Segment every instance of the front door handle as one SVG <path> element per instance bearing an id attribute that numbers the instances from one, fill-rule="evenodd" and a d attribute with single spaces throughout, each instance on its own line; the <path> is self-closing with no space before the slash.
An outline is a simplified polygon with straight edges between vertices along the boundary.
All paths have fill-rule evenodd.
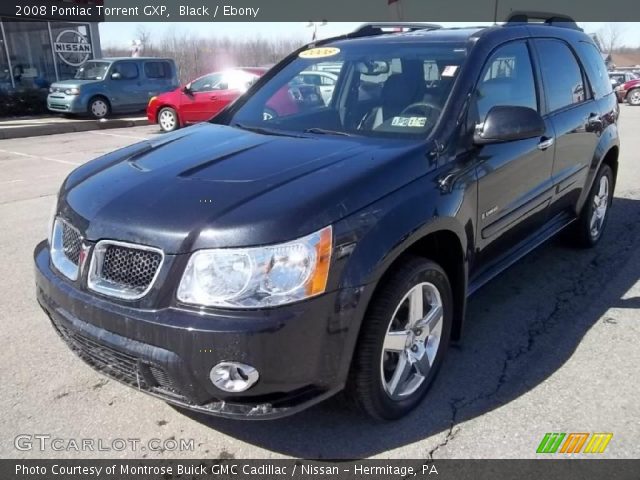
<path id="1" fill-rule="evenodd" d="M 542 138 L 538 145 L 538 149 L 543 150 L 545 150 L 554 145 L 554 138 L 550 137 L 542 137 Z"/>

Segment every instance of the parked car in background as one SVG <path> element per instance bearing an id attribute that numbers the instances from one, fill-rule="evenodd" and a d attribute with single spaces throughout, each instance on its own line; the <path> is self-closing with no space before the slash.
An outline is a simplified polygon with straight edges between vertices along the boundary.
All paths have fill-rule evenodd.
<path id="1" fill-rule="evenodd" d="M 625 82 L 619 85 L 614 87 L 615 92 L 619 102 L 627 101 L 628 104 L 636 106 L 640 104 L 640 77 L 636 77 Z"/>
<path id="2" fill-rule="evenodd" d="M 184 86 L 150 99 L 147 106 L 147 118 L 152 123 L 157 123 L 163 131 L 168 132 L 183 126 L 208 120 L 225 107 L 245 92 L 268 69 L 259 67 L 245 67 L 210 73 L 196 79 Z"/>
<path id="3" fill-rule="evenodd" d="M 125 58 L 107 58 L 88 61 L 78 69 L 74 79 L 55 82 L 50 86 L 47 101 L 47 108 L 53 112 L 69 114 L 88 114 L 98 119 L 105 118 L 111 113 L 126 113 L 144 110 L 151 97 L 174 89 L 179 85 L 174 61 L 166 58 Z"/>

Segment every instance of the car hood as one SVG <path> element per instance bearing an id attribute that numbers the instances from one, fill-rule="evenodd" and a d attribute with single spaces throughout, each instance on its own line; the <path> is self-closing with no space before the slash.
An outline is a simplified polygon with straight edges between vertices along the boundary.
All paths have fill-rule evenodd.
<path id="1" fill-rule="evenodd" d="M 72 172 L 63 185 L 60 206 L 62 214 L 79 226 L 88 240 L 113 239 L 160 247 L 167 253 L 182 253 L 204 248 L 269 244 L 294 239 L 333 223 L 426 173 L 429 163 L 424 154 L 425 145 L 411 142 L 323 136 L 293 137 L 265 135 L 229 127 L 204 123 L 133 145 L 91 161 Z"/>
<path id="2" fill-rule="evenodd" d="M 80 88 L 84 85 L 92 84 L 95 83 L 102 82 L 102 80 L 88 80 L 72 79 L 60 81 L 51 84 L 51 88 L 58 88 L 63 90 L 70 88 Z"/>
<path id="3" fill-rule="evenodd" d="M 640 79 L 635 79 L 624 83 L 623 85 L 623 89 L 625 90 L 629 90 L 631 88 L 636 87 L 640 85 Z"/>

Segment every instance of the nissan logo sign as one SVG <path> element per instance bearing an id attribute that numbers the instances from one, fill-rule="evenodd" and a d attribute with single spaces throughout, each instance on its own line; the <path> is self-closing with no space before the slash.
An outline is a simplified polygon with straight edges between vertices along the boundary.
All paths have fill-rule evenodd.
<path id="1" fill-rule="evenodd" d="M 62 30 L 57 36 L 54 45 L 54 50 L 63 62 L 71 66 L 78 67 L 84 64 L 92 56 L 92 47 L 87 37 L 74 30 Z"/>

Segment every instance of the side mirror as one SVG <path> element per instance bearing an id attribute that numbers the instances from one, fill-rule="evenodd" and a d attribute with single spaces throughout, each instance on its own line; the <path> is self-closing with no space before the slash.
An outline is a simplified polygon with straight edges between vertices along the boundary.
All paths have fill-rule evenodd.
<path id="1" fill-rule="evenodd" d="M 186 94 L 191 94 L 192 92 L 191 87 L 191 83 L 187 83 L 182 89 L 182 91 Z"/>
<path id="2" fill-rule="evenodd" d="M 477 125 L 474 134 L 473 140 L 476 145 L 481 145 L 519 140 L 530 138 L 543 136 L 546 130 L 545 124 L 542 118 L 537 111 L 527 107 L 517 106 L 495 106 L 488 113 L 484 122 Z"/>
<path id="3" fill-rule="evenodd" d="M 111 79 L 116 80 L 122 79 L 121 78 L 121 74 L 119 72 L 115 72 L 111 74 Z"/>

